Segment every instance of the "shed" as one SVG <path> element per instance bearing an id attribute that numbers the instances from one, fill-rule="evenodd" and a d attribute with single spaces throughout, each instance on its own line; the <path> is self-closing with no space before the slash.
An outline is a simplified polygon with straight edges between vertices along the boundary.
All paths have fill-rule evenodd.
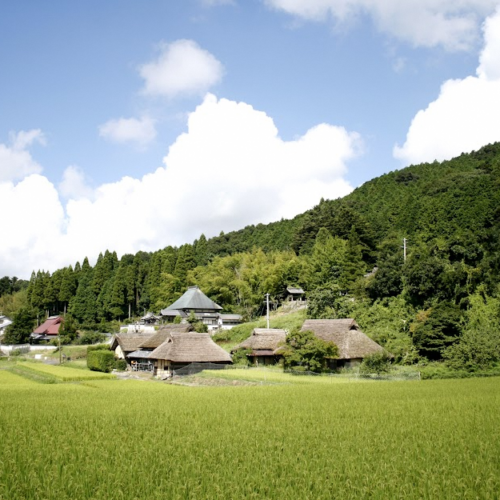
<path id="1" fill-rule="evenodd" d="M 265 365 L 276 364 L 282 356 L 277 353 L 280 346 L 285 342 L 287 334 L 286 330 L 280 329 L 255 328 L 252 332 L 251 336 L 234 348 L 233 352 L 239 349 L 250 349 L 251 351 L 247 356 L 254 364 L 258 365 L 260 364 Z"/>
<path id="2" fill-rule="evenodd" d="M 318 338 L 331 342 L 338 346 L 339 352 L 338 358 L 334 360 L 330 360 L 329 366 L 333 368 L 347 366 L 354 366 L 360 363 L 367 356 L 384 350 L 383 347 L 371 339 L 359 329 L 359 326 L 354 319 L 326 319 L 306 320 L 303 325 L 301 331 L 311 330 Z"/>
<path id="3" fill-rule="evenodd" d="M 288 286 L 286 292 L 286 296 L 289 301 L 300 301 L 304 300 L 305 293 L 303 289 L 299 287 L 294 287 Z"/>

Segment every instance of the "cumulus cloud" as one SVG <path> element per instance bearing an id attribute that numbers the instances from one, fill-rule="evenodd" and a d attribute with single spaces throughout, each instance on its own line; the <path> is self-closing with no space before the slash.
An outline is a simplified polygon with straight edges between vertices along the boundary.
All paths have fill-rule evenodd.
<path id="1" fill-rule="evenodd" d="M 55 188 L 44 176 L 33 174 L 16 184 L 9 182 L 0 182 L 0 213 L 9 215 L 2 217 L 2 240 L 0 246 L 0 275 L 15 275 L 26 278 L 30 275 L 31 270 L 50 267 L 54 269 L 65 262 L 64 250 L 61 246 L 61 235 L 64 230 L 64 211 Z"/>
<path id="2" fill-rule="evenodd" d="M 116 182 L 103 185 L 94 190 L 92 197 L 74 197 L 66 203 L 66 214 L 53 186 L 42 176 L 32 176 L 15 185 L 6 183 L 1 185 L 9 197 L 0 196 L 0 210 L 6 209 L 8 203 L 10 212 L 20 211 L 12 223 L 14 228 L 26 227 L 26 237 L 20 242 L 15 239 L 5 248 L 0 247 L 0 275 L 13 274 L 27 276 L 33 267 L 53 269 L 83 259 L 86 255 L 93 261 L 106 248 L 115 250 L 119 253 L 156 250 L 169 244 L 177 245 L 196 239 L 203 231 L 208 237 L 248 225 L 293 216 L 313 206 L 321 197 L 334 198 L 347 194 L 353 189 L 344 178 L 347 163 L 360 152 L 360 136 L 337 126 L 320 123 L 295 140 L 287 141 L 281 139 L 272 118 L 244 103 L 221 99 L 209 94 L 189 116 L 187 131 L 179 136 L 169 149 L 162 167 L 140 179 L 126 177 Z M 33 220 L 26 199 L 44 199 L 43 208 Z M 67 193 L 74 189 L 74 184 L 67 179 L 81 180 L 81 173 L 74 167 L 66 171 Z M 29 185 L 29 193 L 22 197 L 18 194 Z"/>
<path id="3" fill-rule="evenodd" d="M 332 0 L 265 0 L 266 5 L 303 19 L 314 21 L 331 21 L 336 25 L 349 23 L 360 16 L 367 15 L 371 17 L 379 31 L 416 46 L 427 47 L 441 46 L 450 51 L 469 50 L 474 44 L 478 36 L 480 20 L 493 11 L 497 4 L 497 0 Z"/>
<path id="4" fill-rule="evenodd" d="M 81 168 L 75 165 L 70 165 L 65 170 L 63 174 L 63 180 L 59 183 L 58 188 L 59 193 L 65 198 L 71 199 L 92 198 L 93 190 L 87 185 L 84 172 Z"/>
<path id="5" fill-rule="evenodd" d="M 477 149 L 490 142 L 500 141 L 500 9 L 484 22 L 484 45 L 476 75 L 462 79 L 446 81 L 442 86 L 438 98 L 425 109 L 418 112 L 412 121 L 407 134 L 405 144 L 394 147 L 394 156 L 406 163 L 417 163 L 428 161 L 449 159 L 462 153 Z"/>
<path id="6" fill-rule="evenodd" d="M 164 96 L 170 98 L 189 95 L 202 95 L 222 79 L 224 69 L 222 64 L 209 52 L 203 49 L 195 41 L 182 39 L 169 44 L 163 44 L 160 48 L 160 53 L 157 59 L 140 67 L 139 72 L 144 81 L 143 94 L 155 96 Z"/>
<path id="7" fill-rule="evenodd" d="M 156 134 L 155 121 L 149 117 L 142 117 L 141 119 L 131 118 L 125 118 L 113 119 L 99 126 L 99 135 L 107 140 L 118 143 L 135 143 L 140 146 L 144 147 L 156 138 Z"/>
<path id="8" fill-rule="evenodd" d="M 45 144 L 45 137 L 41 130 L 35 129 L 36 130 L 24 131 L 10 134 L 10 144 L 0 144 L 0 182 L 5 181 L 11 181 L 24 178 L 26 176 L 33 173 L 40 173 L 42 170 L 41 166 L 33 159 L 28 149 L 33 143 L 37 142 L 43 145 Z"/>

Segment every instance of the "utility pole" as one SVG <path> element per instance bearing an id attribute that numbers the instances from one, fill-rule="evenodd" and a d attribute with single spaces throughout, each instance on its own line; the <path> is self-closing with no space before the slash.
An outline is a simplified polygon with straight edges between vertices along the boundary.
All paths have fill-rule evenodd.
<path id="1" fill-rule="evenodd" d="M 269 307 L 269 293 L 266 293 L 267 312 L 267 329 L 271 328 L 270 327 Z"/>
<path id="2" fill-rule="evenodd" d="M 404 258 L 404 262 L 406 262 L 407 252 L 407 239 L 405 238 L 403 238 L 403 246 Z"/>
<path id="3" fill-rule="evenodd" d="M 61 342 L 60 331 L 58 334 L 58 338 L 59 356 L 59 363 L 61 366 L 62 362 L 62 355 L 61 346 Z"/>

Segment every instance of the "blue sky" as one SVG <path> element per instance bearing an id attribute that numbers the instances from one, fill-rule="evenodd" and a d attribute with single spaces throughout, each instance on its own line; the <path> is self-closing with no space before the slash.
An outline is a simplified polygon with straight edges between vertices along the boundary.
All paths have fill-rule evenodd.
<path id="1" fill-rule="evenodd" d="M 28 276 L 33 267 L 52 270 L 88 256 L 93 261 L 106 247 L 120 254 L 191 242 L 203 232 L 210 236 L 250 224 L 290 217 L 313 206 L 319 199 L 340 197 L 371 178 L 412 163 L 446 159 L 500 139 L 500 19 L 495 0 L 407 0 L 304 0 L 222 1 L 182 0 L 47 2 L 3 0 L 0 21 L 0 205 L 6 231 L 15 237 L 0 249 L 0 275 Z"/>

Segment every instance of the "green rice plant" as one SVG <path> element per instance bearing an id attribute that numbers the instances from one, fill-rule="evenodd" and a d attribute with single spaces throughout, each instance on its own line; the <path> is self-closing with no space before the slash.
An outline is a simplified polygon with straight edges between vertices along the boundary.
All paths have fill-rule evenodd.
<path id="1" fill-rule="evenodd" d="M 76 384 L 21 384 L 15 387 L 0 384 L 0 500 L 71 499 L 87 500 L 164 499 L 306 499 L 310 500 L 353 499 L 496 499 L 500 490 L 500 428 L 497 421 L 500 408 L 500 378 L 455 380 L 432 380 L 414 384 L 404 382 L 344 384 L 320 383 L 238 387 L 184 387 L 139 381 L 99 380 Z"/>
<path id="2" fill-rule="evenodd" d="M 19 366 L 34 371 L 54 377 L 60 381 L 67 382 L 104 379 L 114 378 L 114 376 L 110 374 L 94 372 L 78 368 L 55 365 L 51 365 L 40 363 L 25 362 L 23 363 L 19 363 Z"/>
<path id="3" fill-rule="evenodd" d="M 7 387 L 16 387 L 22 385 L 30 385 L 33 383 L 26 378 L 18 375 L 19 374 L 14 373 L 10 370 L 0 370 L 0 387 L 4 388 Z"/>
<path id="4" fill-rule="evenodd" d="M 222 378 L 228 380 L 241 380 L 266 383 L 291 384 L 295 385 L 345 383 L 366 381 L 366 379 L 361 379 L 350 376 L 320 374 L 316 375 L 297 375 L 283 372 L 282 368 L 255 368 L 241 369 L 237 368 L 224 370 L 205 370 L 201 375 L 207 377 Z"/>

